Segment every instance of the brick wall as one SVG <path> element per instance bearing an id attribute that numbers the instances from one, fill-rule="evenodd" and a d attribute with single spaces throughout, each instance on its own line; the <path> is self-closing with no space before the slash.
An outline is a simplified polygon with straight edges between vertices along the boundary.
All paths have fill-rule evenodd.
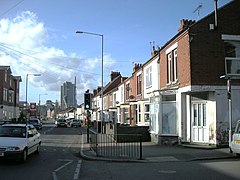
<path id="1" fill-rule="evenodd" d="M 218 12 L 218 27 L 214 30 L 210 30 L 209 25 L 214 23 L 214 13 L 213 13 L 202 19 L 190 27 L 186 30 L 178 34 L 161 49 L 160 54 L 160 87 L 162 88 L 166 87 L 167 81 L 167 59 L 166 50 L 170 47 L 177 42 L 178 44 L 177 49 L 177 53 L 178 85 L 180 87 L 191 85 L 226 85 L 226 80 L 219 78 L 225 74 L 225 66 L 224 43 L 222 39 L 222 34 L 227 34 L 240 35 L 240 15 L 239 11 L 240 7 L 240 1 L 235 1 L 225 7 L 220 9 Z M 240 82 L 235 79 L 235 84 Z"/>

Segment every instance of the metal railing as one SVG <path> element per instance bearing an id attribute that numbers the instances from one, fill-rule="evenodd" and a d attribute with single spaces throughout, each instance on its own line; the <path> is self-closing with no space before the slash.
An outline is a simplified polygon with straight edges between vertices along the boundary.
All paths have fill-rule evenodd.
<path id="1" fill-rule="evenodd" d="M 138 134 L 115 134 L 117 135 L 111 134 L 99 134 L 92 130 L 89 130 L 89 140 L 90 148 L 95 151 L 96 155 L 98 156 L 105 157 L 109 157 L 125 159 L 142 159 L 142 135 Z"/>

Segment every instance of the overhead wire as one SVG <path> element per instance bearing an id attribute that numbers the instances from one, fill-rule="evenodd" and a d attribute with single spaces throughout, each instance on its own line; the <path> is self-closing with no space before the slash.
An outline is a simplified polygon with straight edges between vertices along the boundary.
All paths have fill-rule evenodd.
<path id="1" fill-rule="evenodd" d="M 28 60 L 29 63 L 29 59 L 27 59 L 23 56 L 30 57 L 31 59 L 35 59 L 39 61 L 41 61 L 43 60 L 36 57 L 25 53 L 21 51 L 14 49 L 17 48 L 19 49 L 20 48 L 9 44 L 8 44 L 0 42 L 0 47 L 2 50 L 4 52 L 10 56 L 16 59 L 20 58 L 24 60 Z M 90 73 L 89 71 L 85 71 L 78 69 L 80 68 L 75 68 L 75 69 L 60 65 L 61 64 L 57 64 L 51 61 L 47 63 L 49 63 L 59 67 L 63 69 L 65 69 L 70 70 L 68 69 L 76 70 L 78 73 L 79 71 L 90 75 L 93 75 L 93 79 L 95 79 L 94 76 L 100 76 L 100 74 L 96 73 Z M 47 68 L 46 67 L 39 63 L 34 62 L 36 61 L 31 61 L 31 63 L 43 68 Z M 47 73 L 45 73 L 47 77 L 54 78 L 56 77 L 50 75 Z M 28 51 L 36 53 L 41 53 L 39 52 L 33 51 L 31 50 L 27 50 Z M 29 66 L 29 64 L 22 62 L 24 65 Z M 61 59 L 61 57 L 65 57 L 66 58 L 68 56 L 59 56 Z M 31 67 L 37 71 L 38 69 Z M 52 72 L 56 74 L 58 73 L 54 72 Z M 106 74 L 105 77 L 108 77 Z M 27 49 L 23 49 L 25 50 Z"/>
<path id="2" fill-rule="evenodd" d="M 34 56 L 25 53 L 24 52 L 20 51 L 8 46 L 8 45 L 6 45 L 0 42 L 0 46 L 3 51 L 6 52 L 5 50 L 11 50 L 12 51 L 12 54 L 17 55 L 17 53 L 21 54 L 21 55 L 18 55 L 18 57 L 20 57 L 24 59 L 24 57 L 23 56 L 26 56 L 36 60 L 43 61 L 43 59 L 41 59 Z M 75 69 L 71 67 L 71 69 L 80 71 L 81 72 L 87 73 L 92 75 L 101 75 L 97 73 L 91 73 L 87 71 L 80 70 L 79 68 L 76 68 Z M 69 70 L 69 67 L 66 67 L 66 66 L 62 66 L 63 65 L 58 64 L 51 61 L 50 61 L 48 63 L 55 65 L 64 69 L 66 69 L 67 68 Z M 52 58 L 70 58 L 66 56 L 56 56 Z M 33 63 L 40 66 L 43 66 L 40 64 L 39 63 L 31 62 Z M 11 53 L 8 52 L 9 55 L 11 55 Z M 14 51 L 15 53 L 13 53 Z M 23 55 L 23 56 L 20 56 Z M 18 52 L 16 53 L 16 52 Z M 40 53 L 40 52 L 39 52 Z"/>
<path id="3" fill-rule="evenodd" d="M 0 14 L 0 18 L 1 17 L 6 14 L 19 5 L 24 1 L 26 0 L 22 0 L 20 1 L 14 5 L 4 12 Z"/>

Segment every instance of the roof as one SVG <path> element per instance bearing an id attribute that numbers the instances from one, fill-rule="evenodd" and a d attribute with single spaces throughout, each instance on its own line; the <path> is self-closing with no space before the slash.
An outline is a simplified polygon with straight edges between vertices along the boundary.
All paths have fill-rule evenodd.
<path id="1" fill-rule="evenodd" d="M 10 74 L 11 72 L 12 74 L 10 66 L 0 66 L 0 70 L 10 70 Z"/>

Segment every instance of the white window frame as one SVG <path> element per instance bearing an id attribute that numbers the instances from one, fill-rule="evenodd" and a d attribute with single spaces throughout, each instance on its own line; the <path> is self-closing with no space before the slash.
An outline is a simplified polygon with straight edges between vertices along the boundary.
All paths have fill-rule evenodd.
<path id="1" fill-rule="evenodd" d="M 173 80 L 175 83 L 178 79 L 177 70 L 177 50 L 176 48 L 173 52 L 173 67 L 174 65 L 173 70 Z"/>
<path id="2" fill-rule="evenodd" d="M 3 88 L 3 101 L 7 101 L 8 99 L 8 90 L 5 88 Z"/>
<path id="3" fill-rule="evenodd" d="M 150 67 L 146 68 L 146 88 L 150 88 L 152 85 L 152 66 L 148 66 Z"/>
<path id="4" fill-rule="evenodd" d="M 170 84 L 171 83 L 171 79 L 172 65 L 172 56 L 171 51 L 167 56 L 167 74 L 168 72 L 167 77 L 167 84 Z"/>
<path id="5" fill-rule="evenodd" d="M 141 95 L 142 93 L 142 74 L 138 74 L 140 75 L 137 75 L 137 86 L 136 84 L 137 88 L 137 95 Z"/>
<path id="6" fill-rule="evenodd" d="M 110 94 L 110 107 L 113 107 L 113 94 Z"/>
<path id="7" fill-rule="evenodd" d="M 234 76 L 239 76 L 239 74 L 237 73 L 231 73 L 233 72 L 228 73 L 227 70 L 228 70 L 227 67 L 227 62 L 230 61 L 234 62 L 234 67 L 239 67 L 240 61 L 239 51 L 236 51 L 239 53 L 235 55 L 237 56 L 235 57 L 225 57 L 225 72 L 227 75 Z M 226 42 L 232 42 L 239 43 L 240 41 L 240 35 L 236 35 L 222 34 L 222 40 Z"/>
<path id="8" fill-rule="evenodd" d="M 125 101 L 124 100 L 124 87 L 122 86 L 120 90 L 121 96 L 121 102 Z"/>
<path id="9" fill-rule="evenodd" d="M 150 104 L 149 103 L 145 103 L 144 106 L 144 121 L 145 125 L 149 124 L 150 120 Z M 148 115 L 149 119 L 147 122 L 145 119 L 145 115 Z M 146 111 L 146 106 L 148 106 L 148 111 Z"/>
<path id="10" fill-rule="evenodd" d="M 9 94 L 9 102 L 12 103 L 14 102 L 14 91 L 11 91 L 10 89 Z"/>
<path id="11" fill-rule="evenodd" d="M 7 71 L 5 71 L 5 82 L 7 82 Z"/>
<path id="12" fill-rule="evenodd" d="M 141 124 L 141 104 L 139 104 L 137 105 L 138 109 L 138 113 L 137 118 L 138 120 L 138 124 Z"/>

